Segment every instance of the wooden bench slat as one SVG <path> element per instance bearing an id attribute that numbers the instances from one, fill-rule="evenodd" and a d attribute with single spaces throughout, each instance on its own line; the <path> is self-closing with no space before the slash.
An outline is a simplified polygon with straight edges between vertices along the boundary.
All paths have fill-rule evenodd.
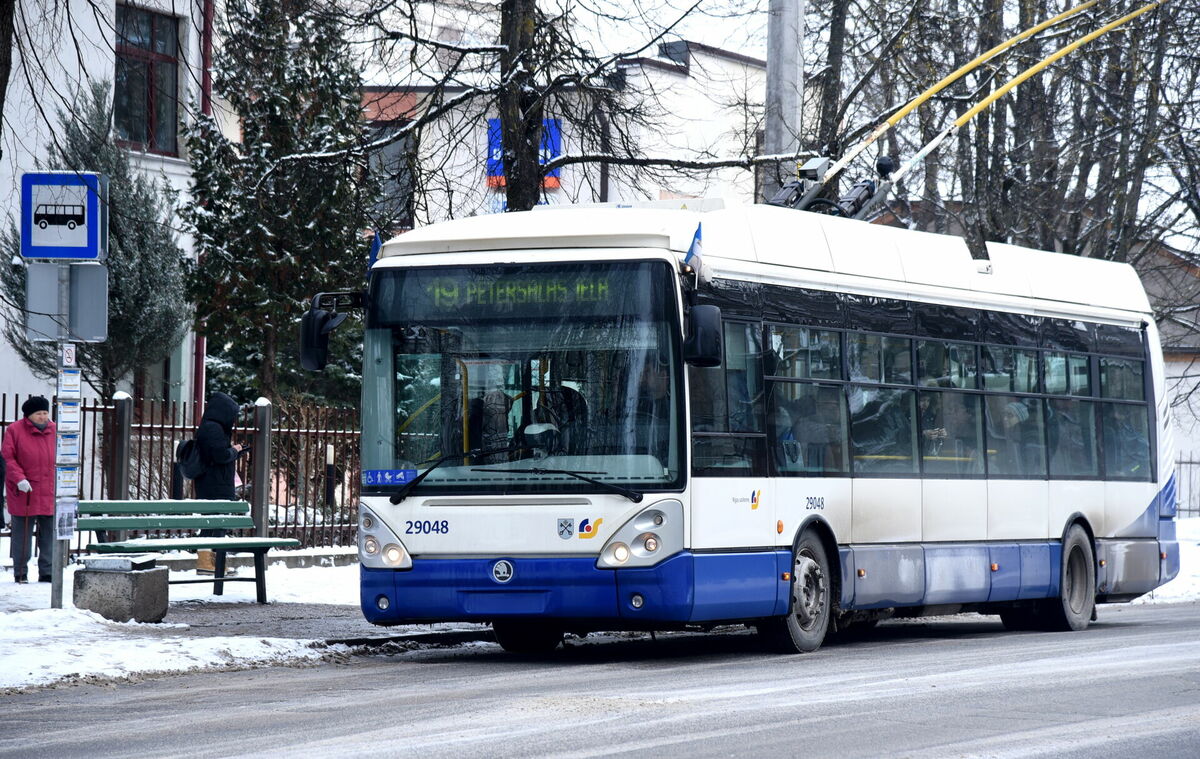
<path id="1" fill-rule="evenodd" d="M 244 501 L 224 501 L 202 500 L 178 501 L 171 500 L 159 501 L 112 501 L 80 500 L 78 510 L 79 515 L 144 515 L 197 514 L 250 514 L 250 505 Z"/>
<path id="2" fill-rule="evenodd" d="M 264 548 L 297 548 L 300 544 L 299 540 L 284 538 L 229 538 L 194 537 L 190 538 L 153 539 L 129 541 L 114 543 L 92 543 L 87 546 L 85 550 L 103 553 L 153 552 L 164 551 L 190 551 L 198 549 L 208 549 L 234 552 Z"/>
<path id="3" fill-rule="evenodd" d="M 253 519 L 244 515 L 228 516 L 178 515 L 164 516 L 98 516 L 80 517 L 77 521 L 77 530 L 139 530 L 162 529 L 212 529 L 216 528 L 237 529 L 254 527 Z"/>

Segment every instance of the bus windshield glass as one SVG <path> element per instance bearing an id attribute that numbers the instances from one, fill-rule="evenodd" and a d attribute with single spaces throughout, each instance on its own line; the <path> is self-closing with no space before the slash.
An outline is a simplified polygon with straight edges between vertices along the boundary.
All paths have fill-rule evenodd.
<path id="1" fill-rule="evenodd" d="M 362 473 L 364 492 L 395 492 L 440 458 L 452 455 L 417 484 L 417 494 L 564 492 L 607 492 L 571 473 L 638 491 L 679 487 L 683 457 L 678 324 L 671 268 L 664 262 L 538 264 L 376 270 L 371 279 L 364 347 Z"/>

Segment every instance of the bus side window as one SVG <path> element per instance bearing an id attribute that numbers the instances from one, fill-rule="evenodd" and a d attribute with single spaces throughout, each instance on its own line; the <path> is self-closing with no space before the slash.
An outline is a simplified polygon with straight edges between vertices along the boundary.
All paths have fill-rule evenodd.
<path id="1" fill-rule="evenodd" d="M 721 367 L 702 369 L 689 366 L 690 403 L 693 437 L 693 468 L 696 475 L 724 476 L 765 474 L 765 429 L 761 329 L 757 323 L 725 322 L 724 327 L 724 357 Z"/>
<path id="2" fill-rule="evenodd" d="M 988 476 L 1042 477 L 1046 476 L 1045 431 L 1042 405 L 1039 401 L 1012 396 L 986 396 L 985 403 Z"/>
<path id="3" fill-rule="evenodd" d="M 1148 429 L 1148 411 L 1146 405 L 1113 403 L 1101 403 L 1101 417 L 1106 478 L 1115 479 L 1131 479 L 1147 481 L 1151 479 L 1150 452 Z"/>

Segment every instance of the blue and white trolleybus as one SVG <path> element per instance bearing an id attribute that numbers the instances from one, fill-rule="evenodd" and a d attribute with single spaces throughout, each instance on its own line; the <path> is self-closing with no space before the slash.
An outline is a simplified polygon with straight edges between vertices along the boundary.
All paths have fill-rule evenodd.
<path id="1" fill-rule="evenodd" d="M 973 259 L 963 240 L 763 205 L 705 211 L 579 207 L 463 219 L 418 229 L 384 244 L 365 293 L 319 295 L 304 320 L 304 358 L 311 369 L 323 365 L 326 335 L 349 304 L 365 307 L 359 548 L 362 610 L 373 624 L 488 621 L 506 650 L 552 650 L 567 632 L 700 628 L 735 622 L 755 627 L 769 649 L 814 651 L 829 631 L 897 616 L 975 611 L 998 615 L 1007 628 L 1084 629 L 1098 603 L 1132 600 L 1178 573 L 1172 445 L 1158 336 L 1144 290 L 1130 266 L 992 243 L 986 260 Z"/>

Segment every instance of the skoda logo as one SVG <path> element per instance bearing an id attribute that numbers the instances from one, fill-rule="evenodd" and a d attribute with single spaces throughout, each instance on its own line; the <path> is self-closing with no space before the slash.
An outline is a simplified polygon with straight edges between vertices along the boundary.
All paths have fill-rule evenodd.
<path id="1" fill-rule="evenodd" d="M 513 564 L 506 560 L 499 560 L 492 566 L 492 574 L 494 579 L 500 583 L 507 583 L 512 579 L 514 572 Z"/>

